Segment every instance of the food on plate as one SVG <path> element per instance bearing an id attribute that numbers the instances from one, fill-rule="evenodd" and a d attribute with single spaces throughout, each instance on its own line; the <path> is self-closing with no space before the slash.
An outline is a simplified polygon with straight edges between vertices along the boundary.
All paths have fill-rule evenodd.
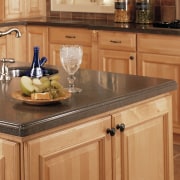
<path id="1" fill-rule="evenodd" d="M 23 94 L 29 96 L 30 96 L 33 91 L 34 93 L 35 87 L 34 86 L 31 78 L 27 76 L 23 76 L 20 81 L 20 86 Z"/>
<path id="2" fill-rule="evenodd" d="M 27 76 L 22 76 L 20 82 L 21 91 L 23 95 L 31 97 L 31 99 L 36 100 L 47 100 L 54 99 L 60 97 L 65 96 L 66 92 L 66 91 L 59 81 L 60 79 L 59 73 L 54 75 L 48 76 L 44 76 L 40 78 L 31 78 Z"/>

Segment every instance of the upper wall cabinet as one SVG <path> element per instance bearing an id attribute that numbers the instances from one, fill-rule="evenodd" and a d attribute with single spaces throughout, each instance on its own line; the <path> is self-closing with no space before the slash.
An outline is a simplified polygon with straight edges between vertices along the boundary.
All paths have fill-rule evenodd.
<path id="1" fill-rule="evenodd" d="M 57 1 L 51 0 L 51 11 L 61 11 L 78 12 L 85 12 L 102 13 L 113 13 L 114 11 L 114 0 L 55 0 Z"/>
<path id="2" fill-rule="evenodd" d="M 26 18 L 37 17 L 46 16 L 46 0 L 25 0 L 27 1 L 21 0 L 3 0 L 5 1 L 1 4 L 4 4 L 4 14 L 1 18 L 2 20 L 17 19 L 22 18 Z"/>

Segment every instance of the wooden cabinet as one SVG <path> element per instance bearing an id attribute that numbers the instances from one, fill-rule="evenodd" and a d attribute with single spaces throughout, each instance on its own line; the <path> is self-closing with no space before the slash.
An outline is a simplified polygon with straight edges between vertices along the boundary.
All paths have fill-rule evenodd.
<path id="1" fill-rule="evenodd" d="M 56 65 L 60 66 L 61 65 L 60 60 L 60 47 L 67 44 L 74 45 L 74 44 L 81 45 L 83 48 L 83 58 L 81 66 L 81 68 L 85 68 L 90 69 L 91 67 L 91 55 L 92 37 L 92 32 L 89 30 L 78 28 L 64 28 L 50 27 L 49 30 L 49 54 L 50 62 L 52 65 Z"/>
<path id="2" fill-rule="evenodd" d="M 138 75 L 142 75 L 147 76 L 165 78 L 170 79 L 174 79 L 179 85 L 180 81 L 180 53 L 179 49 L 180 45 L 180 37 L 174 36 L 157 35 L 147 34 L 138 34 L 137 42 L 138 52 L 137 58 L 138 60 Z M 173 120 L 174 128 L 177 128 L 180 134 L 180 92 L 179 88 L 174 92 L 173 101 Z"/>
<path id="3" fill-rule="evenodd" d="M 0 139 L 0 180 L 20 180 L 20 153 L 19 144 L 17 143 L 2 139 Z"/>
<path id="4" fill-rule="evenodd" d="M 113 147 L 114 175 L 114 180 L 138 180 L 142 179 L 149 180 L 162 180 L 169 179 L 173 180 L 173 160 L 172 156 L 173 152 L 172 147 L 172 138 L 171 105 L 171 100 L 169 96 L 158 99 L 148 101 L 127 107 L 112 115 L 112 124 L 117 128 L 121 128 L 121 132 L 119 129 L 114 138 L 112 147 Z"/>
<path id="5" fill-rule="evenodd" d="M 111 117 L 107 116 L 78 125 L 77 126 L 68 128 L 53 134 L 32 140 L 28 141 L 25 145 L 25 174 L 26 180 L 38 180 L 42 179 L 47 180 L 79 180 L 83 179 L 96 180 L 112 180 L 112 169 L 111 146 L 111 137 L 106 135 L 106 129 L 111 127 Z"/>
<path id="6" fill-rule="evenodd" d="M 44 56 L 48 58 L 48 27 L 44 26 L 27 26 L 27 62 L 30 62 L 31 64 L 33 57 L 33 52 L 34 54 L 33 47 L 35 46 L 39 46 L 40 48 L 40 57 Z M 47 63 L 49 63 L 49 58 L 48 61 Z"/>
<path id="7" fill-rule="evenodd" d="M 20 31 L 22 35 L 20 38 L 17 38 L 15 37 L 16 35 L 14 32 L 6 36 L 7 41 L 6 44 L 6 56 L 4 57 L 10 58 L 14 58 L 16 62 L 17 61 L 27 62 L 27 55 L 26 51 L 27 53 L 26 40 L 26 26 L 16 26 Z M 9 29 L 9 28 L 6 28 L 6 30 Z M 11 28 L 13 27 L 9 27 Z"/>
<path id="8" fill-rule="evenodd" d="M 3 0 L 2 4 L 4 5 L 3 8 L 2 14 L 4 12 L 4 18 L 1 14 L 1 16 L 3 20 L 16 19 L 36 17 L 39 17 L 46 16 L 46 0 L 25 0 L 27 1 L 21 0 Z"/>
<path id="9" fill-rule="evenodd" d="M 121 73 L 132 74 L 136 74 L 136 34 L 134 33 L 127 33 L 108 31 L 99 31 L 98 36 L 98 51 L 99 49 L 98 56 L 98 64 L 99 70 L 112 72 Z"/>
<path id="10" fill-rule="evenodd" d="M 0 58 L 13 58 L 17 61 L 21 61 L 26 62 L 26 27 L 24 26 L 16 26 L 20 31 L 22 35 L 20 38 L 16 38 L 16 36 L 15 32 L 12 32 L 12 33 L 5 36 L 0 37 Z M 2 27 L 4 28 L 0 28 L 0 31 L 4 32 L 13 27 Z"/>
<path id="11" fill-rule="evenodd" d="M 86 179 L 93 180 L 137 180 L 141 179 L 152 180 L 173 180 L 173 160 L 172 121 L 172 100 L 170 95 L 166 94 L 118 109 L 106 113 L 97 118 L 92 118 L 82 124 L 81 123 L 74 126 L 67 127 L 53 133 L 24 142 L 24 150 L 25 180 L 38 180 L 42 179 L 53 180 L 74 180 Z M 111 136 L 107 132 L 108 129 L 112 132 Z"/>
<path id="12" fill-rule="evenodd" d="M 0 58 L 6 58 L 7 56 L 6 57 L 7 52 L 6 54 L 7 39 L 7 36 L 4 36 L 0 37 Z M 6 27 L 2 27 L 1 26 L 0 31 L 4 31 L 8 29 Z"/>

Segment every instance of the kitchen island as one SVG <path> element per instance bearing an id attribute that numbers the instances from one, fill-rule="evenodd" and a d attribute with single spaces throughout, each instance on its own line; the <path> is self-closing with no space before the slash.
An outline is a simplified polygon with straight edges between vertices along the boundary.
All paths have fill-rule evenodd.
<path id="1" fill-rule="evenodd" d="M 133 75 L 120 74 L 80 69 L 76 75 L 76 84 L 82 88 L 82 92 L 73 95 L 68 99 L 58 103 L 42 106 L 29 105 L 18 101 L 11 98 L 11 93 L 19 88 L 19 78 L 15 78 L 8 84 L 1 83 L 0 120 L 0 179 L 11 180 L 60 180 L 86 179 L 93 180 L 137 180 L 141 179 L 152 180 L 173 180 L 173 152 L 172 129 L 172 93 L 177 87 L 176 82 L 172 80 L 144 77 Z M 62 85 L 67 86 L 66 74 L 63 69 L 59 69 Z"/>

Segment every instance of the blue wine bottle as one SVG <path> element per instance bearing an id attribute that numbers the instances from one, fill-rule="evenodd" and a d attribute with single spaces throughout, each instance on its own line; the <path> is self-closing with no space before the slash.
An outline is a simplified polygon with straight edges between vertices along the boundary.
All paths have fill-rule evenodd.
<path id="1" fill-rule="evenodd" d="M 39 78 L 43 76 L 43 71 L 41 67 L 39 55 L 39 47 L 35 46 L 34 49 L 34 54 L 32 63 L 30 71 L 30 77 L 34 77 Z"/>

